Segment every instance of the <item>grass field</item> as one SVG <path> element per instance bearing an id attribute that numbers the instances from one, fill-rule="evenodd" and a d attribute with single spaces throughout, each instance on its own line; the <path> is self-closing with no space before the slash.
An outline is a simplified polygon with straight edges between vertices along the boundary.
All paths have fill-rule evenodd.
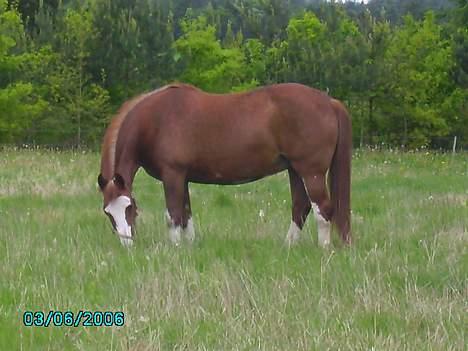
<path id="1" fill-rule="evenodd" d="M 286 172 L 248 185 L 227 187 L 192 185 L 191 192 L 197 238 L 194 244 L 175 248 L 169 242 L 165 224 L 162 185 L 141 171 L 135 182 L 135 194 L 140 209 L 137 243 L 131 250 L 123 248 L 110 230 L 110 225 L 101 210 L 102 201 L 96 185 L 100 157 L 94 153 L 7 150 L 0 151 L 0 350 L 465 350 L 468 319 L 468 155 L 356 151 L 353 160 L 353 229 L 355 241 L 351 248 L 342 248 L 336 234 L 331 250 L 317 248 L 316 227 L 311 215 L 299 244 L 289 250 L 283 243 L 290 221 L 290 197 Z M 32 311 L 125 311 L 125 325 L 121 327 L 27 327 L 23 325 L 23 312 Z"/>

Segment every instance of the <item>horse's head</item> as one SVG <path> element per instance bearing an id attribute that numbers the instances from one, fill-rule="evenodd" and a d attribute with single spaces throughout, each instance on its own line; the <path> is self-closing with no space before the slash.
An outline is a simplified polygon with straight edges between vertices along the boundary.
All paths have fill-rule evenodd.
<path id="1" fill-rule="evenodd" d="M 98 183 L 104 198 L 103 207 L 104 212 L 109 218 L 113 228 L 119 237 L 121 243 L 125 246 L 130 246 L 133 244 L 133 240 L 135 229 L 135 221 L 137 214 L 137 207 L 129 189 L 121 175 L 117 174 L 110 180 L 105 179 L 101 173 L 98 177 Z"/>

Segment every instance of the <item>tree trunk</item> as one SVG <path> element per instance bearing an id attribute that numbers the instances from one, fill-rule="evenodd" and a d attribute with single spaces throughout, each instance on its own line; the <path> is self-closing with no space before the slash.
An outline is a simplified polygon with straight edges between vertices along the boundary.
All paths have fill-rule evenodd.
<path id="1" fill-rule="evenodd" d="M 403 142 L 403 146 L 405 149 L 407 144 L 408 138 L 408 131 L 407 118 L 405 113 L 404 120 L 404 127 Z"/>
<path id="2" fill-rule="evenodd" d="M 373 112 L 373 102 L 374 98 L 373 97 L 369 97 L 369 102 L 368 100 L 369 106 L 368 104 L 369 109 L 368 114 L 368 132 L 370 139 L 370 143 L 372 143 L 374 142 L 373 133 L 374 129 Z"/>
<path id="3" fill-rule="evenodd" d="M 80 147 L 81 143 L 81 118 L 82 98 L 82 92 L 83 94 L 82 83 L 83 66 L 80 61 L 79 83 L 79 93 L 78 112 L 77 119 L 78 125 L 77 138 L 78 148 Z"/>
<path id="4" fill-rule="evenodd" d="M 360 139 L 360 148 L 362 149 L 364 141 L 364 108 L 366 107 L 362 106 L 365 104 L 361 104 L 360 113 L 361 111 L 361 117 Z"/>

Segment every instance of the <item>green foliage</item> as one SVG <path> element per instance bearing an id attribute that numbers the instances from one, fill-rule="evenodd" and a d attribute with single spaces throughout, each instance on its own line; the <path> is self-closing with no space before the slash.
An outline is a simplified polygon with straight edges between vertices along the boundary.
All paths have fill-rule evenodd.
<path id="1" fill-rule="evenodd" d="M 453 0 L 450 6 L 440 0 L 411 1 L 393 0 L 373 0 L 367 3 L 308 0 L 174 0 L 166 1 L 144 0 L 72 0 L 66 1 L 46 0 L 38 2 L 0 0 L 0 116 L 0 142 L 26 142 L 93 145 L 97 143 L 112 113 L 128 98 L 175 80 L 191 83 L 211 92 L 241 91 L 260 85 L 284 82 L 299 82 L 323 90 L 345 102 L 353 116 L 354 139 L 356 144 L 384 142 L 407 146 L 437 145 L 439 138 L 458 135 L 462 145 L 468 145 L 468 36 L 466 0 Z M 435 14 L 425 14 L 428 8 L 436 10 Z M 413 17 L 402 17 L 409 12 Z"/>
<path id="2" fill-rule="evenodd" d="M 245 58 L 245 62 L 244 69 L 245 73 L 248 78 L 257 82 L 264 85 L 266 77 L 266 47 L 262 44 L 260 40 L 256 39 L 247 39 L 242 48 L 243 54 Z"/>
<path id="3" fill-rule="evenodd" d="M 62 35 L 59 35 L 58 41 L 62 44 L 62 53 L 64 61 L 61 78 L 65 78 L 60 85 L 61 89 L 60 94 L 65 112 L 62 118 L 66 116 L 70 119 L 70 123 L 66 124 L 75 130 L 76 143 L 81 144 L 82 140 L 82 129 L 84 124 L 87 128 L 88 142 L 97 142 L 96 137 L 104 124 L 95 120 L 99 117 L 103 118 L 108 110 L 108 103 L 109 97 L 107 92 L 101 87 L 90 82 L 91 77 L 86 70 L 87 60 L 90 54 L 87 44 L 95 39 L 96 35 L 95 29 L 93 25 L 93 19 L 90 13 L 86 11 L 82 11 L 68 10 L 64 18 L 64 31 Z M 93 132 L 93 128 L 98 128 L 94 131 Z"/>
<path id="4" fill-rule="evenodd" d="M 327 34 L 327 28 L 325 24 L 321 23 L 317 17 L 311 12 L 305 12 L 301 17 L 291 19 L 287 28 L 287 41 L 279 47 L 287 48 L 287 54 L 288 65 L 291 75 L 288 80 L 300 81 L 306 84 L 314 85 L 318 85 L 319 88 L 323 88 L 322 63 L 320 59 L 322 52 L 328 44 L 326 38 Z"/>
<path id="5" fill-rule="evenodd" d="M 15 137 L 24 136 L 25 131 L 32 126 L 32 120 L 43 111 L 44 111 L 47 105 L 46 102 L 40 99 L 31 98 L 33 91 L 32 85 L 28 83 L 13 83 L 0 90 L 0 141 L 7 142 L 14 140 Z"/>
<path id="6" fill-rule="evenodd" d="M 152 89 L 175 78 L 172 47 L 175 31 L 174 27 L 176 23 L 172 11 L 164 6 L 162 2 L 150 0 L 138 0 L 130 2 L 122 0 L 115 1 L 105 0 L 92 1 L 93 25 L 96 31 L 96 40 L 89 42 L 91 54 L 89 61 L 94 82 L 100 84 L 110 92 L 112 103 L 118 105 L 128 98 L 138 94 L 145 90 Z M 104 75 L 105 80 L 101 81 Z"/>
<path id="7" fill-rule="evenodd" d="M 84 81 L 79 71 L 73 67 L 68 66 L 59 61 L 54 63 L 53 70 L 47 75 L 45 83 L 48 97 L 51 101 L 51 107 L 48 115 L 38 122 L 38 126 L 39 134 L 37 138 L 41 142 L 61 140 L 73 144 L 78 144 L 85 142 L 91 145 L 99 145 L 98 139 L 109 120 L 110 111 L 109 100 L 109 93 L 99 85 Z"/>
<path id="8" fill-rule="evenodd" d="M 179 80 L 191 83 L 205 90 L 215 92 L 223 92 L 243 90 L 256 85 L 255 81 L 248 81 L 243 66 L 245 59 L 244 55 L 241 49 L 237 47 L 223 48 L 215 35 L 217 29 L 213 26 L 208 24 L 205 17 L 201 16 L 195 19 L 184 19 L 181 23 L 182 33 L 181 37 L 174 42 L 174 48 L 177 54 L 180 55 L 181 72 Z"/>
<path id="9" fill-rule="evenodd" d="M 19 137 L 23 137 L 31 126 L 33 120 L 45 110 L 48 104 L 35 94 L 33 84 L 28 82 L 22 81 L 20 76 L 22 63 L 29 58 L 27 54 L 21 51 L 21 42 L 24 38 L 24 30 L 20 16 L 16 10 L 12 9 L 7 9 L 5 0 L 0 3 L 0 142 L 10 142 Z"/>
<path id="10" fill-rule="evenodd" d="M 453 89 L 450 74 L 454 64 L 450 43 L 441 37 L 441 27 L 436 24 L 432 13 L 428 13 L 423 22 L 416 22 L 410 17 L 406 17 L 404 26 L 396 31 L 385 56 L 385 64 L 393 81 L 388 81 L 386 99 L 389 104 L 399 104 L 399 109 L 389 108 L 389 105 L 385 105 L 387 116 L 382 122 L 386 130 L 398 140 L 416 146 L 427 144 L 429 140 L 428 135 L 445 135 L 449 132 L 448 117 L 442 107 L 449 103 L 447 99 Z"/>

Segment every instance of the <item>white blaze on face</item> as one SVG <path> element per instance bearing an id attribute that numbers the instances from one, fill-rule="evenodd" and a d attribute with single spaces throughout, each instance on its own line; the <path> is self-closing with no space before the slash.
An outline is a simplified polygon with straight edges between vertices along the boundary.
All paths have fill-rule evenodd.
<path id="1" fill-rule="evenodd" d="M 119 196 L 108 204 L 104 210 L 107 213 L 112 216 L 116 226 L 116 230 L 119 236 L 121 243 L 125 246 L 129 246 L 133 244 L 132 234 L 131 229 L 126 220 L 126 216 L 125 212 L 127 207 L 131 205 L 131 201 L 129 197 L 125 196 Z"/>
<path id="2" fill-rule="evenodd" d="M 330 243 L 330 231 L 331 227 L 330 222 L 325 219 L 321 214 L 318 205 L 314 203 L 312 203 L 313 212 L 317 222 L 318 230 L 318 242 L 321 247 L 327 247 Z"/>

